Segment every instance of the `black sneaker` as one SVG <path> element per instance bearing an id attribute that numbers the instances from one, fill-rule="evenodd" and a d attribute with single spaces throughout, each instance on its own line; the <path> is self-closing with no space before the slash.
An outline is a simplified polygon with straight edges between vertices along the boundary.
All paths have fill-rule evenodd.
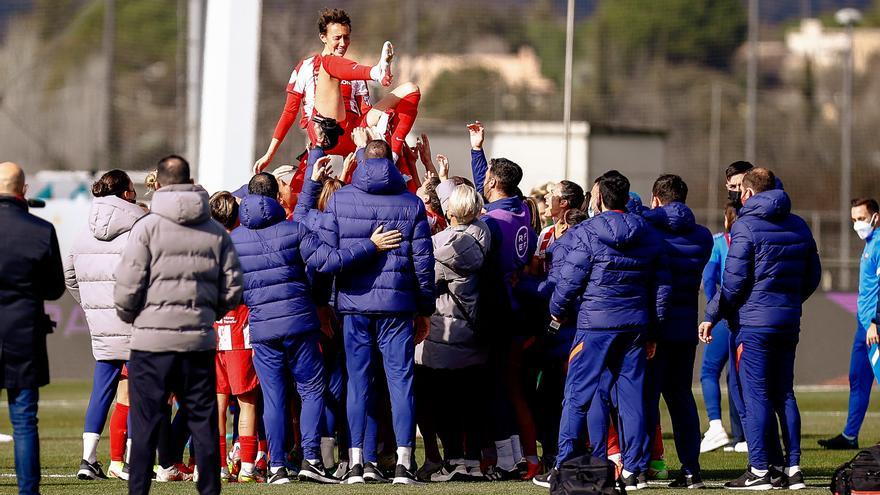
<path id="1" fill-rule="evenodd" d="M 266 483 L 276 485 L 283 484 L 287 484 L 291 482 L 291 479 L 287 470 L 285 467 L 280 467 L 276 472 L 272 473 L 270 468 L 270 473 L 266 480 Z"/>
<path id="2" fill-rule="evenodd" d="M 818 444 L 826 449 L 833 450 L 842 450 L 859 449 L 858 438 L 850 439 L 846 438 L 842 433 L 836 436 L 828 439 L 822 439 L 818 440 Z"/>
<path id="3" fill-rule="evenodd" d="M 375 483 L 388 483 L 389 481 L 383 474 L 376 464 L 369 461 L 365 463 L 363 470 L 363 477 L 365 481 Z"/>
<path id="4" fill-rule="evenodd" d="M 351 466 L 343 477 L 341 481 L 342 484 L 361 484 L 365 483 L 364 474 L 364 467 L 360 463 L 355 465 Z"/>
<path id="5" fill-rule="evenodd" d="M 335 484 L 340 483 L 338 479 L 328 472 L 326 470 L 322 462 L 318 461 L 314 464 L 304 459 L 301 464 L 301 468 L 298 475 L 299 481 L 309 481 L 327 484 Z"/>
<path id="6" fill-rule="evenodd" d="M 491 481 L 522 481 L 518 470 L 514 466 L 514 469 L 509 471 L 494 465 L 489 465 L 484 476 Z"/>
<path id="7" fill-rule="evenodd" d="M 787 489 L 789 485 L 789 479 L 783 470 L 770 465 L 768 472 L 770 477 L 771 483 L 773 489 Z"/>
<path id="8" fill-rule="evenodd" d="M 648 488 L 647 477 L 646 473 L 639 473 L 637 476 L 637 488 L 640 489 L 644 489 Z"/>
<path id="9" fill-rule="evenodd" d="M 683 471 L 682 471 L 676 479 L 669 483 L 668 488 L 675 488 L 698 489 L 706 488 L 699 473 L 693 474 L 689 474 Z"/>
<path id="10" fill-rule="evenodd" d="M 772 483 L 769 472 L 762 476 L 758 476 L 749 469 L 737 479 L 725 483 L 724 487 L 728 489 L 741 490 L 770 490 L 772 487 Z"/>
<path id="11" fill-rule="evenodd" d="M 533 484 L 545 488 L 549 489 L 551 484 L 551 479 L 558 476 L 558 470 L 554 467 L 547 472 L 543 474 L 536 475 L 532 480 Z"/>
<path id="12" fill-rule="evenodd" d="M 393 484 L 424 484 L 416 478 L 415 473 L 418 469 L 414 460 L 409 468 L 401 464 L 396 465 L 394 477 L 392 481 Z"/>
<path id="13" fill-rule="evenodd" d="M 623 485 L 626 492 L 638 490 L 642 488 L 639 485 L 639 478 L 637 474 L 633 473 L 625 477 L 621 473 L 620 483 Z"/>
<path id="14" fill-rule="evenodd" d="M 794 474 L 788 477 L 788 490 L 798 490 L 805 489 L 806 485 L 804 481 L 803 472 L 799 471 Z"/>
<path id="15" fill-rule="evenodd" d="M 444 464 L 431 461 L 426 459 L 423 465 L 414 472 L 417 481 L 427 482 L 431 481 L 432 475 L 442 470 Z"/>
<path id="16" fill-rule="evenodd" d="M 442 468 L 438 471 L 430 475 L 430 482 L 449 482 L 455 480 L 457 476 L 458 478 L 467 477 L 467 470 L 464 464 L 457 464 L 447 460 L 444 463 Z"/>
<path id="17" fill-rule="evenodd" d="M 77 473 L 77 478 L 81 480 L 85 480 L 108 479 L 99 462 L 90 463 L 84 459 L 81 462 L 79 469 Z"/>

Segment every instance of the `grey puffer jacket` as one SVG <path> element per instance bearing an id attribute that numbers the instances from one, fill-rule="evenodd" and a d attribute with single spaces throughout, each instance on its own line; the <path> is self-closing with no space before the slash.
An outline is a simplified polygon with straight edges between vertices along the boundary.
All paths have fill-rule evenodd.
<path id="1" fill-rule="evenodd" d="M 199 185 L 182 184 L 162 187 L 154 195 L 150 213 L 134 225 L 118 268 L 114 297 L 117 314 L 124 321 L 133 323 L 131 350 L 155 352 L 183 352 L 212 350 L 217 346 L 213 323 L 240 303 L 242 294 L 242 273 L 237 254 L 225 229 L 210 217 L 207 192 Z"/>
<path id="2" fill-rule="evenodd" d="M 137 220 L 146 213 L 137 205 L 115 196 L 95 198 L 89 216 L 89 231 L 77 238 L 64 262 L 65 280 L 68 291 L 83 308 L 90 330 L 93 355 L 96 360 L 128 360 L 130 351 L 131 324 L 122 321 L 117 315 L 113 298 L 116 269 L 128 240 L 130 231 Z"/>
<path id="3" fill-rule="evenodd" d="M 477 341 L 471 322 L 476 321 L 479 290 L 479 274 L 489 249 L 491 235 L 484 221 L 476 220 L 469 225 L 451 226 L 432 237 L 435 261 L 435 278 L 437 289 L 436 309 L 431 318 L 431 328 L 427 339 L 416 347 L 415 356 L 416 363 L 437 369 L 457 369 L 486 363 L 487 358 L 486 349 Z"/>

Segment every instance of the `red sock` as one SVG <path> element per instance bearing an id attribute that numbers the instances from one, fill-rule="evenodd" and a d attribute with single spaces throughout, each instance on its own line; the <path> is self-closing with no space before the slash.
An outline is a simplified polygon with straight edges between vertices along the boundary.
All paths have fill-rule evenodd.
<path id="1" fill-rule="evenodd" d="M 117 403 L 111 416 L 110 423 L 110 457 L 111 461 L 124 461 L 126 447 L 127 433 L 127 425 L 129 406 Z"/>
<path id="2" fill-rule="evenodd" d="M 400 155 L 406 137 L 412 128 L 418 113 L 418 106 L 421 96 L 420 91 L 415 91 L 402 98 L 397 104 L 394 109 L 394 115 L 390 124 L 392 129 L 391 147 L 393 152 Z"/>
<path id="3" fill-rule="evenodd" d="M 248 463 L 253 464 L 255 461 L 257 453 L 257 446 L 258 444 L 256 436 L 240 436 L 239 439 L 240 446 L 241 460 L 244 463 Z"/>
<path id="4" fill-rule="evenodd" d="M 619 436 L 616 427 L 612 421 L 609 425 L 607 443 L 607 455 L 612 455 L 621 453 L 620 447 Z"/>
<path id="5" fill-rule="evenodd" d="M 660 424 L 656 425 L 655 433 L 652 444 L 651 449 L 651 460 L 659 460 L 663 459 L 664 455 L 664 447 L 662 437 L 662 433 Z"/>
<path id="6" fill-rule="evenodd" d="M 361 65 L 349 59 L 340 56 L 328 55 L 322 55 L 321 60 L 322 66 L 329 75 L 337 79 L 351 81 L 360 80 L 371 81 L 370 73 L 372 66 Z"/>
<path id="7" fill-rule="evenodd" d="M 268 451 L 267 440 L 265 439 L 260 439 L 258 442 L 258 451 L 261 452 L 267 453 Z"/>
<path id="8" fill-rule="evenodd" d="M 220 454 L 219 458 L 220 466 L 221 468 L 227 466 L 227 449 L 226 436 L 225 432 L 220 432 L 219 437 L 219 450 Z"/>

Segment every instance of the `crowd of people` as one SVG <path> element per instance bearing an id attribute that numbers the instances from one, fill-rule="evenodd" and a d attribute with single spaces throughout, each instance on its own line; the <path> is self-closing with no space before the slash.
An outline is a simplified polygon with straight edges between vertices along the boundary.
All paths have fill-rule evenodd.
<path id="1" fill-rule="evenodd" d="M 524 195 L 520 165 L 506 158 L 487 158 L 483 148 L 486 130 L 480 122 L 468 124 L 472 176 L 450 176 L 448 160 L 422 135 L 413 149 L 404 143 L 417 113 L 419 88 L 406 82 L 371 108 L 363 79 L 390 85 L 393 46 L 384 44 L 379 64 L 364 67 L 344 58 L 352 22 L 342 10 L 322 10 L 318 29 L 325 51 L 300 63 L 290 80 L 288 100 L 267 154 L 259 159 L 247 185 L 211 194 L 193 181 L 187 160 L 174 154 L 157 161 L 149 209 L 136 202 L 135 186 L 124 171 L 110 170 L 94 182 L 89 228 L 62 259 L 51 225 L 26 213 L 24 175 L 16 164 L 0 164 L 0 222 L 11 235 L 2 239 L 0 300 L 6 310 L 0 358 L 3 387 L 8 389 L 16 444 L 16 470 L 21 493 L 38 493 L 39 469 L 36 429 L 37 388 L 49 381 L 44 340 L 52 322 L 43 316 L 42 301 L 60 297 L 65 286 L 86 311 L 96 365 L 84 429 L 80 479 L 127 479 L 130 494 L 148 494 L 151 482 L 196 480 L 200 494 L 218 494 L 222 480 L 284 484 L 294 480 L 333 483 L 525 480 L 548 488 L 562 465 L 590 456 L 611 460 L 626 491 L 646 488 L 648 479 L 668 479 L 674 488 L 703 488 L 699 453 L 720 449 L 748 453 L 748 469 L 725 487 L 737 489 L 805 488 L 800 462 L 800 418 L 792 385 L 802 305 L 819 285 L 820 263 L 815 241 L 773 171 L 740 161 L 727 167 L 724 231 L 714 235 L 698 223 L 687 204 L 688 186 L 681 177 L 665 173 L 654 181 L 649 204 L 632 191 L 627 176 L 610 169 L 585 186 L 566 179 Z M 311 143 L 298 164 L 267 170 L 301 107 Z M 667 403 L 680 470 L 672 477 L 664 459 L 660 415 L 660 398 Z M 692 385 L 698 342 L 707 344 L 700 373 L 710 426 L 703 436 Z M 719 379 L 727 363 L 732 436 L 723 429 Z M 877 223 L 877 202 L 858 199 L 861 225 L 869 237 Z M 109 414 L 110 464 L 105 474 L 96 451 Z M 416 465 L 416 427 L 424 442 L 424 463 Z M 342 172 L 334 175 L 330 155 L 345 155 Z M 701 286 L 710 303 L 699 309 Z"/>

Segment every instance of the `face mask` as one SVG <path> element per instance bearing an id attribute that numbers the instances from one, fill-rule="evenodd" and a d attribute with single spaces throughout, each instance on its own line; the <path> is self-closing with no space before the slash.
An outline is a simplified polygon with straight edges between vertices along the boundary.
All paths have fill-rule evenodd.
<path id="1" fill-rule="evenodd" d="M 738 206 L 742 206 L 741 199 L 742 193 L 739 191 L 734 191 L 728 190 L 728 199 L 733 202 Z"/>
<path id="2" fill-rule="evenodd" d="M 588 212 L 587 210 L 588 216 L 589 218 L 593 218 L 596 214 L 596 210 L 595 210 L 593 205 L 591 201 L 588 206 Z"/>
<path id="3" fill-rule="evenodd" d="M 853 228 L 855 232 L 856 232 L 860 239 L 865 240 L 870 234 L 873 230 L 874 226 L 872 225 L 874 217 L 873 214 L 870 222 L 864 221 L 858 221 L 854 222 Z"/>

